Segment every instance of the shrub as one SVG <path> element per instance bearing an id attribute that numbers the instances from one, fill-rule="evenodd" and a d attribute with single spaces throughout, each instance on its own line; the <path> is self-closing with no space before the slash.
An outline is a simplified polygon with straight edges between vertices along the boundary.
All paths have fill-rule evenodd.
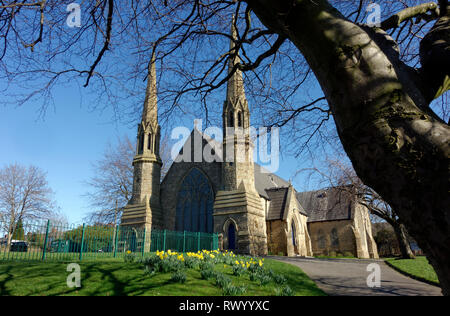
<path id="1" fill-rule="evenodd" d="M 129 263 L 135 262 L 136 258 L 136 255 L 130 252 L 127 252 L 124 256 L 124 262 Z"/>
<path id="2" fill-rule="evenodd" d="M 212 262 L 208 262 L 202 261 L 204 262 L 201 262 L 199 267 L 201 271 L 206 270 L 214 270 L 214 264 Z"/>
<path id="3" fill-rule="evenodd" d="M 157 272 L 158 271 L 153 268 L 148 266 L 145 266 L 144 270 L 144 274 L 150 277 L 151 277 L 155 276 Z"/>
<path id="4" fill-rule="evenodd" d="M 201 270 L 201 278 L 205 280 L 207 280 L 214 277 L 215 275 L 215 273 L 213 269 L 203 269 L 205 270 Z"/>
<path id="5" fill-rule="evenodd" d="M 277 288 L 276 291 L 276 295 L 279 296 L 293 296 L 294 294 L 294 293 L 290 287 L 286 285 L 281 288 Z"/>
<path id="6" fill-rule="evenodd" d="M 264 271 L 258 271 L 250 273 L 250 280 L 258 283 L 260 286 L 268 284 L 272 279 L 270 275 L 269 275 Z"/>
<path id="7" fill-rule="evenodd" d="M 232 271 L 233 275 L 237 276 L 241 276 L 242 275 L 246 272 L 246 268 L 243 267 L 243 266 L 239 264 L 236 264 L 232 266 Z"/>
<path id="8" fill-rule="evenodd" d="M 182 269 L 183 267 L 184 269 L 184 264 L 176 259 L 177 258 L 172 256 L 160 261 L 160 271 L 164 272 L 165 273 L 170 272 L 174 272 Z"/>
<path id="9" fill-rule="evenodd" d="M 330 251 L 329 254 L 330 257 L 336 257 L 336 252 L 334 251 Z"/>
<path id="10" fill-rule="evenodd" d="M 265 272 L 264 268 L 257 263 L 256 264 L 252 264 L 248 267 L 248 271 L 252 273 L 257 273 L 255 272 L 261 273 L 265 273 Z"/>
<path id="11" fill-rule="evenodd" d="M 171 278 L 170 280 L 171 282 L 180 283 L 185 283 L 187 279 L 186 273 L 184 271 L 180 270 L 179 270 L 174 273 L 173 273 Z"/>
<path id="12" fill-rule="evenodd" d="M 274 270 L 269 270 L 269 275 L 274 282 L 281 285 L 285 284 L 287 281 L 287 279 L 282 275 L 277 274 L 272 271 Z"/>
<path id="13" fill-rule="evenodd" d="M 228 286 L 231 285 L 231 279 L 224 275 L 225 274 L 220 273 L 216 273 L 215 278 L 216 278 L 215 282 L 216 286 L 223 289 Z"/>
<path id="14" fill-rule="evenodd" d="M 234 260 L 233 261 L 233 257 L 229 256 L 222 256 L 222 263 L 230 266 L 232 265 Z"/>
<path id="15" fill-rule="evenodd" d="M 195 258 L 191 257 L 187 257 L 185 260 L 185 265 L 187 268 L 196 269 L 199 265 L 199 260 Z"/>
<path id="16" fill-rule="evenodd" d="M 346 257 L 350 257 L 350 258 L 354 257 L 353 253 L 349 252 L 344 252 L 344 256 Z"/>
<path id="17" fill-rule="evenodd" d="M 243 294 L 246 292 L 246 287 L 244 286 L 235 286 L 230 283 L 224 287 L 223 288 L 223 294 L 226 296 L 242 295 Z"/>
<path id="18" fill-rule="evenodd" d="M 151 275 L 151 276 L 155 274 L 157 272 L 161 271 L 161 260 L 158 256 L 154 255 L 149 255 L 151 256 L 141 259 L 141 263 L 145 266 L 145 272 Z"/>

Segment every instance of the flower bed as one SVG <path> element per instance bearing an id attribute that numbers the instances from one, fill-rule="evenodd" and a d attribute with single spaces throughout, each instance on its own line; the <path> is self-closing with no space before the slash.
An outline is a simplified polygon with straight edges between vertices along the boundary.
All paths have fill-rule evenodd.
<path id="1" fill-rule="evenodd" d="M 288 285 L 284 276 L 276 274 L 270 269 L 265 269 L 264 259 L 247 256 L 237 255 L 230 251 L 221 252 L 216 250 L 212 251 L 204 250 L 196 252 L 180 253 L 170 250 L 166 251 L 158 251 L 144 258 L 140 258 L 134 257 L 131 253 L 126 255 L 123 259 L 127 262 L 137 261 L 143 264 L 145 273 L 151 278 L 159 273 L 172 273 L 171 282 L 180 283 L 185 283 L 187 278 L 186 270 L 191 269 L 199 271 L 202 279 L 207 280 L 211 280 L 216 286 L 222 290 L 223 295 L 241 295 L 246 294 L 248 288 L 233 283 L 230 277 L 231 275 L 241 278 L 246 278 L 260 286 L 264 286 L 270 283 L 275 283 L 277 286 L 276 293 L 279 295 L 293 295 L 293 292 Z"/>

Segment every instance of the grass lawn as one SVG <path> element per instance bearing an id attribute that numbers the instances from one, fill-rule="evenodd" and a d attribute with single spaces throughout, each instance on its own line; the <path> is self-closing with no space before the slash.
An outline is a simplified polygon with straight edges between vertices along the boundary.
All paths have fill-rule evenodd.
<path id="1" fill-rule="evenodd" d="M 215 285 L 213 280 L 202 280 L 199 270 L 187 269 L 187 281 L 183 284 L 170 282 L 171 273 L 159 273 L 151 277 L 144 273 L 143 265 L 138 263 L 124 263 L 122 259 L 110 259 L 99 261 L 86 261 L 79 263 L 81 268 L 81 288 L 67 288 L 66 279 L 70 272 L 65 271 L 68 263 L 56 262 L 0 262 L 0 295 L 26 296 L 31 295 L 39 296 L 62 295 L 105 296 L 123 295 L 180 296 L 186 295 L 205 296 L 217 296 L 222 295 L 222 290 Z M 288 264 L 266 259 L 265 264 L 266 268 L 284 276 L 287 280 L 287 284 L 293 291 L 295 295 L 309 296 L 314 295 L 326 295 L 298 267 Z M 276 289 L 280 287 L 272 281 L 268 284 L 260 286 L 255 282 L 250 281 L 248 274 L 238 277 L 232 275 L 231 267 L 226 267 L 217 263 L 215 270 L 224 273 L 232 279 L 233 285 L 244 285 L 247 289 L 245 295 L 267 296 L 276 294 Z"/>
<path id="2" fill-rule="evenodd" d="M 428 262 L 425 256 L 421 256 L 414 259 L 403 259 L 389 258 L 384 260 L 395 269 L 405 274 L 417 279 L 437 285 L 440 285 L 436 274 L 432 266 Z"/>

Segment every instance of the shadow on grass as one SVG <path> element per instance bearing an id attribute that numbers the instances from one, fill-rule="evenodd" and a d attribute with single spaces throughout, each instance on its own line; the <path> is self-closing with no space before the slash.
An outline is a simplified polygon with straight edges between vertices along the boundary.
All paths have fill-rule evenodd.
<path id="1" fill-rule="evenodd" d="M 63 263 L 33 262 L 11 262 L 7 263 L 0 263 L 0 295 L 41 296 L 72 295 L 81 296 L 105 296 L 172 295 L 176 296 L 191 295 L 210 296 L 223 295 L 222 291 L 210 280 L 202 280 L 199 270 L 188 270 L 186 283 L 177 283 L 171 282 L 171 273 L 162 273 L 152 276 L 145 274 L 142 264 L 117 262 L 79 262 L 81 269 L 81 288 L 68 288 L 67 283 L 67 278 L 71 272 L 66 272 L 68 262 Z M 268 268 L 272 268 L 277 274 L 282 274 L 286 277 L 288 286 L 298 295 L 323 295 L 322 291 L 299 269 L 291 265 L 277 262 L 268 263 Z M 271 284 L 267 286 L 259 286 L 255 283 L 248 280 L 248 276 L 238 278 L 231 276 L 235 285 L 244 285 L 249 289 L 245 295 L 274 295 L 278 284 Z M 227 272 L 232 273 L 229 267 Z"/>
<path id="2" fill-rule="evenodd" d="M 0 295 L 4 295 L 6 296 L 11 295 L 9 291 L 6 286 L 7 282 L 12 280 L 13 279 L 13 275 L 11 273 L 12 268 L 13 267 L 9 266 L 3 271 L 2 271 L 0 279 Z"/>

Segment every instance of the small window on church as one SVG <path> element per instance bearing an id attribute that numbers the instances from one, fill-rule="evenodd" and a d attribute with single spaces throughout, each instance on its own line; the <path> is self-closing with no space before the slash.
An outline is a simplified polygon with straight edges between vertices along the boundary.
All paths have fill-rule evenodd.
<path id="1" fill-rule="evenodd" d="M 233 111 L 230 111 L 229 114 L 229 125 L 230 127 L 234 127 L 234 116 Z"/>
<path id="2" fill-rule="evenodd" d="M 322 229 L 319 229 L 317 236 L 317 241 L 319 250 L 320 249 L 325 249 L 326 245 L 326 238 Z"/>
<path id="3" fill-rule="evenodd" d="M 339 241 L 338 234 L 336 228 L 333 228 L 331 232 L 331 245 L 334 247 L 339 247 Z"/>
<path id="4" fill-rule="evenodd" d="M 242 127 L 242 113 L 240 110 L 238 113 L 238 127 Z"/>
<path id="5" fill-rule="evenodd" d="M 147 149 L 151 152 L 153 152 L 153 147 L 152 149 L 153 142 L 152 135 L 150 132 L 148 135 L 148 140 Z"/>
<path id="6" fill-rule="evenodd" d="M 141 133 L 139 138 L 139 142 L 138 153 L 141 154 L 143 153 L 144 143 L 144 135 L 145 134 Z"/>

